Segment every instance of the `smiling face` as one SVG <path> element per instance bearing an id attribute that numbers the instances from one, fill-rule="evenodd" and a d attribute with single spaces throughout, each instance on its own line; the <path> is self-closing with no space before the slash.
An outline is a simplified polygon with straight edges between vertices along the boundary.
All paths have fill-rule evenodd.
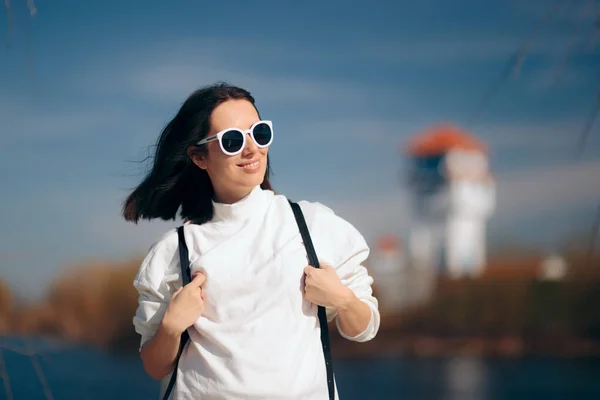
<path id="1" fill-rule="evenodd" d="M 263 182 L 267 166 L 267 160 L 268 148 L 259 148 L 248 133 L 245 146 L 241 153 L 233 156 L 229 156 L 223 152 L 218 141 L 212 141 L 206 144 L 207 152 L 195 154 L 192 158 L 195 164 L 200 168 L 206 170 L 211 180 L 215 193 L 216 201 L 231 204 L 245 197 L 257 186 Z M 207 136 L 213 136 L 219 132 L 231 128 L 248 129 L 260 119 L 258 114 L 253 104 L 246 100 L 228 100 L 215 108 L 210 117 L 210 130 Z"/>

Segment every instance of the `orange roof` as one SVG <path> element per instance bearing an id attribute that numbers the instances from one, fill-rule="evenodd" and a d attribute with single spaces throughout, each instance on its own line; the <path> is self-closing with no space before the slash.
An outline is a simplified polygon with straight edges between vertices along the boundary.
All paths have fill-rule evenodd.
<path id="1" fill-rule="evenodd" d="M 413 137 L 408 143 L 406 150 L 409 154 L 417 156 L 438 155 L 444 154 L 452 149 L 475 150 L 486 152 L 488 147 L 481 141 L 463 130 L 452 124 L 440 124 L 427 129 Z"/>

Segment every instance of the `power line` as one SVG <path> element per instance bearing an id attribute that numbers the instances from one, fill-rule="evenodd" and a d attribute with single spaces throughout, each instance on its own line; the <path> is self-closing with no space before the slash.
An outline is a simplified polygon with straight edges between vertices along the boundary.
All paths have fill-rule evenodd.
<path id="1" fill-rule="evenodd" d="M 505 82 L 512 76 L 518 77 L 519 76 L 534 39 L 548 22 L 553 14 L 561 8 L 564 0 L 557 0 L 548 10 L 546 14 L 532 33 L 522 44 L 519 49 L 509 57 L 498 79 L 494 80 L 489 87 L 482 98 L 468 124 L 471 128 L 485 110 L 491 100 L 497 93 Z M 595 100 L 591 112 L 586 120 L 581 132 L 577 149 L 577 154 L 580 158 L 584 151 L 590 133 L 595 123 L 597 116 L 600 111 L 600 89 L 595 94 Z M 575 32 L 568 42 L 559 61 L 559 65 L 553 75 L 553 82 L 556 83 L 558 77 L 564 68 L 569 52 L 576 42 L 578 36 L 583 28 L 585 16 L 584 13 L 579 21 Z M 592 224 L 589 249 L 591 261 L 597 239 L 600 234 L 600 202 L 599 202 L 595 218 Z M 591 43 L 591 49 L 593 50 L 596 42 L 600 36 L 600 10 L 596 12 Z M 582 11 L 586 13 L 594 13 L 595 0 L 590 0 Z"/>
<path id="2" fill-rule="evenodd" d="M 557 0 L 547 12 L 544 17 L 530 35 L 513 54 L 509 57 L 499 78 L 494 80 L 484 95 L 467 125 L 471 127 L 481 115 L 488 105 L 490 101 L 496 94 L 504 83 L 512 75 L 518 77 L 520 73 L 527 55 L 534 40 L 542 29 L 548 22 L 553 14 L 562 6 L 564 0 Z"/>
<path id="3" fill-rule="evenodd" d="M 28 18 L 26 18 L 25 25 L 26 53 L 26 58 L 27 72 L 29 76 L 33 90 L 35 91 L 36 85 L 36 75 L 35 48 L 35 44 L 34 37 L 32 31 L 31 23 Z M 37 10 L 32 0 L 26 0 L 30 15 L 33 19 L 37 13 Z"/>
<path id="4" fill-rule="evenodd" d="M 595 94 L 595 100 L 590 113 L 581 131 L 578 145 L 576 150 L 578 157 L 582 157 L 584 152 L 589 135 L 594 125 L 600 110 L 600 90 L 597 90 Z M 588 259 L 590 264 L 594 258 L 594 255 L 597 239 L 600 232 L 600 201 L 599 201 L 590 231 L 589 247 L 588 252 Z M 594 32 L 592 36 L 591 49 L 593 52 L 600 28 L 600 12 L 598 12 L 594 23 Z M 590 1 L 590 12 L 593 12 L 594 1 Z"/>
<path id="5" fill-rule="evenodd" d="M 593 222 L 590 234 L 589 248 L 588 252 L 588 256 L 590 263 L 594 257 L 594 253 L 598 236 L 600 232 L 600 200 L 597 206 L 595 218 Z"/>
<path id="6" fill-rule="evenodd" d="M 11 1 L 9 0 L 5 0 L 4 2 L 7 13 L 7 36 L 6 49 L 9 50 L 11 46 L 12 42 L 12 37 L 14 28 L 13 25 L 13 18 L 12 14 Z"/>
<path id="7" fill-rule="evenodd" d="M 37 13 L 37 9 L 34 3 L 34 0 L 27 0 L 27 5 L 29 9 L 31 17 L 35 17 Z"/>
<path id="8" fill-rule="evenodd" d="M 584 151 L 588 136 L 592 129 L 596 120 L 598 113 L 600 110 L 600 91 L 597 91 L 595 95 L 595 101 L 590 114 L 586 120 L 580 135 L 579 143 L 577 147 L 577 155 L 582 156 Z"/>
<path id="9" fill-rule="evenodd" d="M 582 14 L 579 19 L 574 33 L 572 34 L 564 48 L 564 50 L 559 58 L 558 66 L 555 70 L 553 76 L 553 84 L 557 83 L 560 75 L 564 70 L 566 66 L 568 56 L 570 51 L 574 48 L 581 33 L 583 29 L 585 20 L 585 15 L 593 13 L 595 0 L 589 0 L 586 4 L 586 6 L 582 8 Z M 572 0 L 572 5 L 578 4 L 578 0 Z"/>

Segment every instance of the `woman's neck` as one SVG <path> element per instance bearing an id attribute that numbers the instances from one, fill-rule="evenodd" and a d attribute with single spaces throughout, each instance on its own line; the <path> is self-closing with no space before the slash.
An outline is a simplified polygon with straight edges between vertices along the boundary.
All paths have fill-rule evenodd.
<path id="1" fill-rule="evenodd" d="M 250 219 L 264 211 L 264 208 L 268 202 L 268 195 L 258 185 L 243 197 L 241 192 L 234 196 L 230 195 L 224 198 L 227 203 L 222 201 L 223 197 L 213 200 L 213 221 L 242 221 Z"/>
<path id="2" fill-rule="evenodd" d="M 235 191 L 231 191 L 215 190 L 215 194 L 214 198 L 215 202 L 223 204 L 234 204 L 238 202 L 246 197 L 253 191 L 254 187 L 250 188 L 245 188 L 242 190 Z"/>

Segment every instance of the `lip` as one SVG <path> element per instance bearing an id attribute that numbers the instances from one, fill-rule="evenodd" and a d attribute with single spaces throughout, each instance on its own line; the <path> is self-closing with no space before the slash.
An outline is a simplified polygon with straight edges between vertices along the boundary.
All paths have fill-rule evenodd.
<path id="1" fill-rule="evenodd" d="M 242 167 L 244 167 L 254 163 L 259 163 L 260 161 L 258 158 L 257 160 L 253 160 L 246 162 L 238 164 L 237 165 L 237 166 Z"/>

